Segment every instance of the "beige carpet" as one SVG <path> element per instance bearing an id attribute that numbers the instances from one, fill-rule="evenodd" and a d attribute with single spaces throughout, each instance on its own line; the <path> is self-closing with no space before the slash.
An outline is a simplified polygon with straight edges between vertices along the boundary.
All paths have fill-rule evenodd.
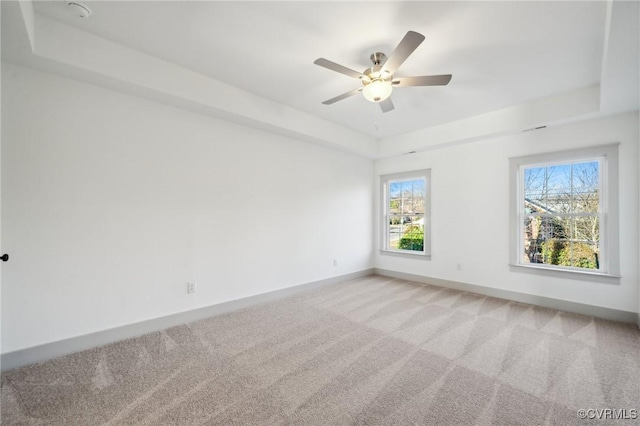
<path id="1" fill-rule="evenodd" d="M 439 425 L 636 424 L 639 420 L 602 421 L 578 419 L 577 409 L 640 409 L 640 333 L 634 325 L 611 322 L 477 295 L 376 276 L 372 276 L 298 294 L 292 297 L 7 372 L 2 375 L 2 424 L 92 425 L 97 424 L 174 425 L 210 424 L 225 425 L 369 424 L 374 425 Z"/>

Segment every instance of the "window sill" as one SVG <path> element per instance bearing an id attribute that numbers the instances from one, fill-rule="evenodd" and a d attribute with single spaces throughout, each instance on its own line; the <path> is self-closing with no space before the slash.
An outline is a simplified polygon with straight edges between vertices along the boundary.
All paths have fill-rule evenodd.
<path id="1" fill-rule="evenodd" d="M 621 277 L 621 275 L 599 272 L 563 269 L 550 267 L 510 263 L 509 265 L 512 270 L 516 272 L 525 272 L 562 278 L 581 279 L 591 281 L 598 281 L 612 283 L 618 283 Z"/>
<path id="2" fill-rule="evenodd" d="M 431 255 L 429 254 L 421 253 L 417 253 L 408 251 L 404 252 L 405 251 L 385 250 L 379 250 L 381 255 L 397 257 L 409 258 L 425 260 L 431 260 Z"/>

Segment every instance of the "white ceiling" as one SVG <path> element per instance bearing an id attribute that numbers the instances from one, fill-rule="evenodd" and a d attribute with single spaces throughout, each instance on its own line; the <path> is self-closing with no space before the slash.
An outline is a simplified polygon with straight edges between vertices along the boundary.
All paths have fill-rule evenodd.
<path id="1" fill-rule="evenodd" d="M 370 158 L 381 158 L 475 141 L 538 127 L 638 110 L 640 106 L 640 2 L 617 0 L 590 1 L 408 2 L 309 2 L 123 1 L 85 2 L 95 13 L 85 20 L 73 15 L 64 0 L 39 1 L 1 1 L 2 61 L 48 72 L 181 108 Z M 426 34 L 426 40 L 397 71 L 396 76 L 454 74 L 450 85 L 443 87 L 395 88 L 392 97 L 397 109 L 387 114 L 358 95 L 327 107 L 320 102 L 357 87 L 358 81 L 312 64 L 317 57 L 324 57 L 360 71 L 367 67 L 369 54 L 377 49 L 389 54 L 409 29 Z"/>
<path id="2" fill-rule="evenodd" d="M 82 30 L 192 70 L 214 79 L 378 139 L 398 135 L 528 102 L 600 82 L 607 29 L 607 3 L 598 1 L 473 2 L 296 2 L 82 1 L 94 11 L 89 19 L 80 19 L 70 14 L 65 1 L 33 2 L 36 12 Z M 398 71 L 395 76 L 453 74 L 453 79 L 447 87 L 397 88 L 392 95 L 396 110 L 383 115 L 377 106 L 358 95 L 327 107 L 320 102 L 359 86 L 358 81 L 312 64 L 316 58 L 323 57 L 360 71 L 368 67 L 370 53 L 379 50 L 389 54 L 409 29 L 422 33 L 427 38 Z"/>

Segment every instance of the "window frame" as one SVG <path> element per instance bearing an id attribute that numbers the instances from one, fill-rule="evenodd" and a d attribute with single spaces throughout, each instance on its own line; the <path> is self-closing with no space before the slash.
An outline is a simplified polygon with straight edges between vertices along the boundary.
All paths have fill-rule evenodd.
<path id="1" fill-rule="evenodd" d="M 406 257 L 417 259 L 430 259 L 431 255 L 431 172 L 430 169 L 419 170 L 382 175 L 380 176 L 381 200 L 381 224 L 380 253 L 387 255 Z M 412 180 L 424 179 L 425 183 L 424 208 L 423 247 L 423 251 L 416 251 L 389 248 L 389 223 L 390 219 L 389 206 L 389 187 L 390 183 Z"/>
<path id="2" fill-rule="evenodd" d="M 618 217 L 618 144 L 610 144 L 585 148 L 516 157 L 510 158 L 511 223 L 510 248 L 510 265 L 522 271 L 551 273 L 566 277 L 566 273 L 573 274 L 619 278 L 619 240 Z M 599 228 L 600 232 L 599 241 L 600 252 L 599 263 L 600 268 L 598 270 L 568 266 L 531 263 L 522 262 L 522 250 L 524 246 L 524 219 L 527 214 L 524 210 L 524 169 L 534 167 L 544 167 L 559 164 L 568 164 L 599 160 Z"/>

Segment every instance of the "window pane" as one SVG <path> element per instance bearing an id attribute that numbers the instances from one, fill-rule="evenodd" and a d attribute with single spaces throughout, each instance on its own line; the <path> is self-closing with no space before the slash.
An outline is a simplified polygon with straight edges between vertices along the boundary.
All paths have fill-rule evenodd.
<path id="1" fill-rule="evenodd" d="M 396 198 L 400 197 L 401 189 L 401 183 L 395 182 L 390 182 L 389 187 L 389 192 L 390 198 Z"/>
<path id="2" fill-rule="evenodd" d="M 582 188 L 597 189 L 599 185 L 599 161 L 588 161 L 590 162 L 574 163 L 573 166 L 573 184 L 574 188 Z"/>
<path id="3" fill-rule="evenodd" d="M 525 229 L 528 229 L 527 238 L 538 239 L 543 241 L 550 239 L 568 239 L 571 231 L 571 222 L 569 218 L 559 217 L 541 216 L 543 217 L 530 217 L 525 220 Z"/>
<path id="4" fill-rule="evenodd" d="M 524 173 L 524 208 L 526 213 L 539 213 L 548 214 L 569 212 L 571 208 L 571 196 L 572 192 L 571 179 L 571 165 L 557 165 L 541 167 L 535 167 L 525 168 Z"/>
<path id="5" fill-rule="evenodd" d="M 576 217 L 573 219 L 572 230 L 572 239 L 579 242 L 583 242 L 589 244 L 596 244 L 599 240 L 599 216 L 587 216 L 585 217 Z"/>
<path id="6" fill-rule="evenodd" d="M 574 193 L 573 206 L 573 212 L 578 213 L 599 213 L 599 193 L 597 188 L 593 190 L 589 190 L 577 191 Z"/>
<path id="7" fill-rule="evenodd" d="M 424 245 L 424 227 L 417 225 L 408 225 L 405 229 L 399 241 L 398 248 L 402 250 L 423 251 Z"/>
<path id="8" fill-rule="evenodd" d="M 409 215 L 413 213 L 413 200 L 410 198 L 405 198 L 403 203 L 402 206 L 402 211 L 405 215 Z"/>
<path id="9" fill-rule="evenodd" d="M 425 179 L 420 179 L 413 181 L 413 195 L 412 212 L 417 213 L 424 214 L 425 202 Z"/>
<path id="10" fill-rule="evenodd" d="M 537 204 L 544 204 L 545 200 L 545 167 L 533 167 L 524 169 L 524 191 L 525 203 L 530 201 L 534 206 Z M 525 208 L 529 207 L 525 204 Z M 531 211 L 524 210 L 530 213 Z"/>
<path id="11" fill-rule="evenodd" d="M 538 239 L 543 240 L 551 238 L 562 238 L 564 235 L 564 222 L 567 219 L 543 216 L 527 216 L 524 220 L 525 239 Z"/>
<path id="12" fill-rule="evenodd" d="M 417 226 L 424 227 L 424 215 L 420 215 L 415 215 L 410 217 L 411 221 L 411 223 L 413 226 Z"/>
<path id="13" fill-rule="evenodd" d="M 566 265 L 580 268 L 595 269 L 599 269 L 599 248 L 597 244 L 589 244 L 589 243 L 573 241 L 571 244 L 569 253 L 568 253 Z"/>
<path id="14" fill-rule="evenodd" d="M 570 244 L 569 240 L 551 238 L 541 243 L 541 253 L 542 263 L 552 265 L 570 266 L 569 256 Z"/>
<path id="15" fill-rule="evenodd" d="M 562 262 L 561 255 L 563 249 L 571 234 L 571 219 L 562 217 L 538 216 L 529 216 L 524 218 L 523 253 L 523 257 L 522 261 L 525 263 L 540 263 L 557 265 Z"/>
<path id="16" fill-rule="evenodd" d="M 426 186 L 426 179 L 415 179 L 389 183 L 389 216 L 388 243 L 390 249 L 417 251 L 424 251 L 424 221 Z"/>
<path id="17" fill-rule="evenodd" d="M 542 263 L 542 252 L 541 245 L 542 241 L 537 239 L 524 239 L 524 250 L 523 254 L 522 263 Z"/>
<path id="18" fill-rule="evenodd" d="M 392 214 L 398 214 L 402 211 L 401 210 L 402 199 L 398 197 L 394 198 L 390 198 L 389 207 L 389 213 Z"/>
<path id="19" fill-rule="evenodd" d="M 389 225 L 389 234 L 388 236 L 389 248 L 393 249 L 397 249 L 400 238 L 402 234 L 401 216 L 390 216 Z"/>
<path id="20" fill-rule="evenodd" d="M 575 212 L 579 213 L 590 212 L 597 213 L 599 206 L 599 161 L 588 161 L 590 162 L 572 163 L 549 166 L 524 168 L 524 208 L 526 213 L 538 213 L 547 214 Z"/>
<path id="21" fill-rule="evenodd" d="M 534 217 L 528 216 L 530 217 L 525 217 L 524 222 L 524 239 L 538 239 L 539 235 L 540 226 L 542 219 L 541 217 Z"/>
<path id="22" fill-rule="evenodd" d="M 535 263 L 593 269 L 599 269 L 599 216 L 578 217 L 563 216 L 526 216 L 524 221 L 523 249 L 521 263 Z"/>
<path id="23" fill-rule="evenodd" d="M 591 213 L 597 213 L 599 210 L 599 164 L 596 160 L 591 162 L 577 163 L 573 165 L 573 211 L 580 213 L 588 212 Z"/>
<path id="24" fill-rule="evenodd" d="M 571 180 L 571 165 L 557 165 L 546 167 L 546 200 L 545 204 L 548 213 L 563 213 L 570 212 L 571 206 L 571 195 L 572 191 Z"/>
<path id="25" fill-rule="evenodd" d="M 571 211 L 572 203 L 571 192 L 570 187 L 567 191 L 558 189 L 554 190 L 550 190 L 547 195 L 547 201 L 545 205 L 545 213 L 553 214 L 556 213 L 568 213 Z"/>

